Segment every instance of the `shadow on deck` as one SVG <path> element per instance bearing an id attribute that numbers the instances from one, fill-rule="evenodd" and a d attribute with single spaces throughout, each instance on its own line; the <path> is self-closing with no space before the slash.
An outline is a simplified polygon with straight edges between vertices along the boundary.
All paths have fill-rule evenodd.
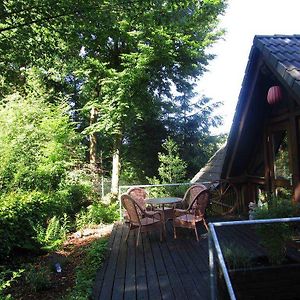
<path id="1" fill-rule="evenodd" d="M 209 279 L 208 256 L 208 246 L 207 237 L 202 235 L 205 233 L 204 227 L 200 226 L 198 230 L 202 237 L 197 243 L 193 230 L 178 228 L 178 237 L 175 241 L 173 238 L 172 223 L 168 222 L 167 227 L 167 238 L 162 242 L 159 241 L 159 234 L 155 232 L 142 234 L 142 238 L 138 247 L 135 247 L 135 231 L 131 231 L 127 243 L 125 239 L 128 228 L 126 225 L 119 223 L 115 225 L 109 241 L 109 252 L 104 264 L 97 274 L 93 294 L 95 299 L 107 300 L 112 299 L 129 299 L 127 300 L 142 299 L 199 299 L 204 300 L 209 299 Z M 240 243 L 245 243 L 249 248 L 249 243 L 260 252 L 260 250 L 249 231 L 241 228 L 222 228 L 222 234 L 220 235 L 225 242 L 234 237 L 238 239 Z"/>

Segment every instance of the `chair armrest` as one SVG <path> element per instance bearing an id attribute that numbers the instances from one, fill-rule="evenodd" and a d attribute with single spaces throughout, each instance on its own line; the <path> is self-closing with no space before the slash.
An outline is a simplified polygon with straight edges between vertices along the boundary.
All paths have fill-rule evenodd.
<path id="1" fill-rule="evenodd" d="M 144 211 L 144 216 L 150 217 L 154 217 L 155 215 L 159 216 L 160 220 L 162 220 L 162 212 L 158 211 Z"/>
<path id="2" fill-rule="evenodd" d="M 174 205 L 175 207 L 176 210 L 177 208 L 180 209 L 184 209 L 184 203 L 185 203 L 184 199 L 181 199 L 181 202 L 177 203 Z"/>
<path id="3" fill-rule="evenodd" d="M 189 211 L 186 209 L 174 209 L 174 216 L 177 217 L 188 213 Z"/>

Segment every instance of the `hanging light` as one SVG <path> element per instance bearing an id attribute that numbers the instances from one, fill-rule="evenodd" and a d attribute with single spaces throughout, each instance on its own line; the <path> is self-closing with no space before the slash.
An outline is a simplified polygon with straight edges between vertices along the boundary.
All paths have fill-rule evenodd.
<path id="1" fill-rule="evenodd" d="M 270 105 L 273 105 L 281 101 L 282 99 L 282 90 L 280 86 L 273 86 L 269 88 L 267 96 L 267 100 Z"/>

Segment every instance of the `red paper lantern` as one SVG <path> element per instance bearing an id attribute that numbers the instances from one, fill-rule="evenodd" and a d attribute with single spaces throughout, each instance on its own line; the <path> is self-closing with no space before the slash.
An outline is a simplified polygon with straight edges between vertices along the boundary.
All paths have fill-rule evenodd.
<path id="1" fill-rule="evenodd" d="M 273 86 L 269 88 L 267 96 L 267 100 L 270 105 L 273 105 L 281 101 L 282 97 L 282 90 L 280 86 Z"/>

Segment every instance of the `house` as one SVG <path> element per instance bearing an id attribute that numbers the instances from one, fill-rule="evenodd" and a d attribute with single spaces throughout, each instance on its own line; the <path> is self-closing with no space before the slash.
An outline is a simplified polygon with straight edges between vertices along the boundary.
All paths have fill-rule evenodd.
<path id="1" fill-rule="evenodd" d="M 249 202 L 257 199 L 260 192 L 280 193 L 291 197 L 300 180 L 300 54 L 300 35 L 275 35 L 273 36 L 255 36 L 251 50 L 230 133 L 228 139 L 223 164 L 221 169 L 220 178 L 228 181 L 235 185 L 238 191 L 239 210 L 246 211 Z"/>

